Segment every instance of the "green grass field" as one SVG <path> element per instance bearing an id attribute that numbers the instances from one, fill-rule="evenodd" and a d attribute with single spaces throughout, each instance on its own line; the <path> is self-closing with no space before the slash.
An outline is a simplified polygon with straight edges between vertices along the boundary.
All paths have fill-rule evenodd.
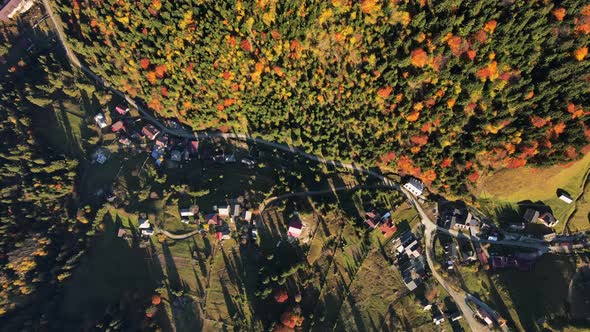
<path id="1" fill-rule="evenodd" d="M 581 196 L 576 203 L 575 212 L 571 216 L 567 224 L 567 231 L 572 232 L 585 231 L 590 229 L 590 186 L 586 185 L 585 189 Z"/>

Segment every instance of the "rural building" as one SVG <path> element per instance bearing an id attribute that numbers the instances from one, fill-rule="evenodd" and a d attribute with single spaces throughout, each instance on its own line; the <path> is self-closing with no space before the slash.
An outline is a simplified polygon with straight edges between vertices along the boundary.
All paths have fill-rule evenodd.
<path id="1" fill-rule="evenodd" d="M 124 146 L 128 146 L 131 145 L 131 141 L 130 139 L 126 137 L 123 137 L 119 139 L 118 142 Z"/>
<path id="2" fill-rule="evenodd" d="M 111 130 L 116 133 L 117 132 L 122 131 L 120 130 L 126 131 L 126 129 L 125 125 L 122 121 L 118 121 L 111 126 Z"/>
<path id="3" fill-rule="evenodd" d="M 488 327 L 492 326 L 493 325 L 493 321 L 491 315 L 484 309 L 480 307 L 479 306 L 477 312 L 479 317 L 483 320 Z"/>
<path id="4" fill-rule="evenodd" d="M 142 229 L 147 229 L 151 228 L 151 225 L 148 219 L 140 218 L 138 220 L 139 227 L 137 228 Z"/>
<path id="5" fill-rule="evenodd" d="M 530 208 L 526 210 L 524 215 L 523 218 L 525 223 L 533 223 L 537 221 L 539 217 L 539 211 Z"/>
<path id="6" fill-rule="evenodd" d="M 391 215 L 388 211 L 382 219 L 382 223 L 379 227 L 379 229 L 386 238 L 392 235 L 396 232 L 397 229 L 391 218 Z"/>
<path id="7" fill-rule="evenodd" d="M 471 213 L 469 212 L 465 203 L 461 201 L 456 201 L 454 202 L 445 202 L 439 203 L 439 218 L 438 222 L 439 226 L 449 229 L 458 230 L 466 230 L 470 227 L 472 219 Z"/>
<path id="8" fill-rule="evenodd" d="M 118 113 L 122 115 L 126 115 L 129 111 L 129 108 L 123 106 L 117 105 L 115 109 Z"/>
<path id="9" fill-rule="evenodd" d="M 492 269 L 516 268 L 522 271 L 526 271 L 530 270 L 532 265 L 532 261 L 510 256 L 491 256 L 491 260 L 490 264 Z"/>
<path id="10" fill-rule="evenodd" d="M 563 194 L 559 195 L 559 199 L 569 204 L 573 203 L 573 200 L 571 196 L 565 193 L 561 193 Z"/>
<path id="11" fill-rule="evenodd" d="M 450 315 L 451 321 L 456 321 L 462 318 L 462 317 L 461 313 L 457 311 L 458 312 L 455 312 Z"/>
<path id="12" fill-rule="evenodd" d="M 160 132 L 158 129 L 157 129 L 152 125 L 148 125 L 142 128 L 142 132 L 149 140 L 153 140 L 157 137 Z"/>
<path id="13" fill-rule="evenodd" d="M 241 218 L 246 221 L 249 222 L 251 221 L 252 217 L 252 212 L 247 210 L 245 211 L 243 211 L 242 214 Z"/>
<path id="14" fill-rule="evenodd" d="M 381 217 L 377 212 L 373 211 L 369 212 L 368 211 L 365 215 L 365 220 L 364 222 L 370 227 L 374 229 L 375 228 L 376 228 L 380 221 Z"/>
<path id="15" fill-rule="evenodd" d="M 509 228 L 512 230 L 517 230 L 521 231 L 525 229 L 526 226 L 524 222 L 512 222 L 510 223 L 509 224 Z"/>
<path id="16" fill-rule="evenodd" d="M 559 222 L 552 213 L 547 211 L 547 212 L 544 213 L 538 218 L 539 222 L 543 223 L 545 226 L 549 227 L 553 227 Z"/>
<path id="17" fill-rule="evenodd" d="M 224 206 L 219 206 L 218 211 L 219 216 L 223 218 L 224 217 L 229 217 L 230 215 L 230 206 L 228 205 Z"/>
<path id="18" fill-rule="evenodd" d="M 220 221 L 220 220 L 217 213 L 216 215 L 215 213 L 213 214 L 209 214 L 205 216 L 206 222 L 207 220 L 207 224 L 212 225 L 218 225 Z"/>
<path id="19" fill-rule="evenodd" d="M 418 196 L 422 195 L 424 188 L 424 184 L 418 179 L 412 177 L 402 186 L 406 189 L 412 193 L 413 195 Z"/>
<path id="20" fill-rule="evenodd" d="M 422 282 L 425 277 L 425 267 L 424 258 L 421 254 L 421 248 L 420 244 L 413 234 L 409 231 L 406 231 L 394 240 L 394 246 L 398 254 L 396 259 L 396 263 L 402 275 L 402 278 L 407 288 L 411 291 L 418 287 Z"/>
<path id="21" fill-rule="evenodd" d="M 171 160 L 173 161 L 180 162 L 182 158 L 182 155 L 180 151 L 176 150 L 172 150 L 171 153 Z"/>
<path id="22" fill-rule="evenodd" d="M 299 238 L 301 235 L 303 227 L 303 225 L 301 221 L 298 216 L 296 216 L 290 221 L 289 225 L 288 232 L 287 231 L 288 236 L 295 238 Z"/>
<path id="23" fill-rule="evenodd" d="M 230 214 L 232 218 L 236 218 L 240 216 L 241 210 L 241 206 L 238 204 L 234 204 L 231 209 Z"/>
<path id="24" fill-rule="evenodd" d="M 94 117 L 94 119 L 97 124 L 101 129 L 107 127 L 108 125 L 106 118 L 105 118 L 104 114 L 100 113 Z"/>
<path id="25" fill-rule="evenodd" d="M 30 9 L 34 4 L 34 0 L 4 0 L 0 5 L 0 21 L 8 21 L 12 19 L 16 16 L 24 13 Z"/>
<path id="26" fill-rule="evenodd" d="M 195 212 L 195 208 L 196 207 L 192 206 L 188 208 L 182 208 L 179 210 L 181 217 L 190 217 L 194 216 Z"/>

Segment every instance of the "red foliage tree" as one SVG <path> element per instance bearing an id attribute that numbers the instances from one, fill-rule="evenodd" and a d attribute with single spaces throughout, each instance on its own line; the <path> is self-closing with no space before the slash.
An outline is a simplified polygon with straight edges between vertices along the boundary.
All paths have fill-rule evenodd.
<path id="1" fill-rule="evenodd" d="M 279 289 L 281 290 L 276 290 L 274 296 L 276 302 L 279 303 L 284 303 L 289 297 L 287 291 L 283 289 Z"/>
<path id="2" fill-rule="evenodd" d="M 146 58 L 142 58 L 140 61 L 140 65 L 142 69 L 146 70 L 148 69 L 150 64 L 150 60 Z"/>
<path id="3" fill-rule="evenodd" d="M 153 305 L 157 305 L 161 303 L 161 298 L 159 294 L 156 294 L 152 296 L 152 300 L 151 300 Z"/>

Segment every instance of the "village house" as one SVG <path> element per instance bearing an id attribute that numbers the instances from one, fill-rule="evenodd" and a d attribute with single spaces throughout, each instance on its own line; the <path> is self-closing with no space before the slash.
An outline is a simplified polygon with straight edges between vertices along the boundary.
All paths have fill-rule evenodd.
<path id="1" fill-rule="evenodd" d="M 141 131 L 148 139 L 153 141 L 157 137 L 160 132 L 159 130 L 152 125 L 151 124 L 147 124 L 149 125 L 144 126 Z"/>
<path id="2" fill-rule="evenodd" d="M 466 230 L 470 227 L 472 220 L 472 216 L 470 212 L 469 212 L 465 203 L 461 201 L 457 201 L 453 202 L 443 202 L 439 203 L 439 218 L 438 222 L 439 226 L 449 229 L 458 230 Z"/>
<path id="3" fill-rule="evenodd" d="M 527 224 L 536 222 L 538 220 L 539 216 L 540 215 L 538 211 L 534 209 L 528 208 L 525 212 L 524 216 L 523 217 L 525 223 Z"/>
<path id="4" fill-rule="evenodd" d="M 198 155 L 199 149 L 199 142 L 195 140 L 188 142 L 188 152 L 192 155 Z"/>
<path id="5" fill-rule="evenodd" d="M 144 235 L 149 236 L 154 234 L 154 230 L 153 230 L 152 226 L 147 218 L 140 217 L 138 220 L 139 227 L 138 225 L 138 227 L 142 235 Z"/>
<path id="6" fill-rule="evenodd" d="M 394 246 L 398 254 L 396 259 L 396 263 L 402 275 L 402 278 L 406 286 L 410 291 L 416 289 L 423 281 L 426 275 L 424 258 L 421 254 L 422 250 L 420 244 L 413 234 L 409 231 L 406 231 L 394 240 Z"/>
<path id="7" fill-rule="evenodd" d="M 548 211 L 539 216 L 538 221 L 545 225 L 546 226 L 551 228 L 555 227 L 558 223 L 559 222 L 551 212 Z"/>
<path id="8" fill-rule="evenodd" d="M 107 120 L 104 115 L 105 114 L 99 113 L 94 118 L 95 122 L 96 122 L 100 129 L 102 129 L 108 126 Z"/>
<path id="9" fill-rule="evenodd" d="M 537 222 L 541 223 L 550 228 L 555 227 L 559 221 L 555 217 L 550 211 L 546 211 L 541 213 L 537 210 L 529 208 L 525 212 L 523 218 L 525 223 L 532 223 Z"/>
<path id="10" fill-rule="evenodd" d="M 220 217 L 225 218 L 230 217 L 230 206 L 228 205 L 222 205 L 217 208 L 219 216 Z"/>
<path id="11" fill-rule="evenodd" d="M 213 214 L 209 214 L 205 216 L 205 220 L 206 220 L 208 225 L 218 225 L 220 222 L 221 221 L 218 215 L 219 214 L 214 213 Z"/>
<path id="12" fill-rule="evenodd" d="M 122 115 L 126 115 L 129 111 L 129 108 L 122 106 L 119 105 L 115 107 L 116 112 Z"/>
<path id="13" fill-rule="evenodd" d="M 566 193 L 562 193 L 559 195 L 559 199 L 569 204 L 573 203 L 573 200 L 571 196 Z"/>
<path id="14" fill-rule="evenodd" d="M 378 213 L 374 211 L 370 211 L 365 214 L 365 221 L 364 221 L 369 227 L 373 229 L 376 228 L 380 221 L 381 217 Z"/>
<path id="15" fill-rule="evenodd" d="M 122 130 L 122 131 L 126 131 L 126 129 L 125 125 L 122 121 L 118 121 L 111 126 L 111 130 L 116 133 Z"/>
<path id="16" fill-rule="evenodd" d="M 298 238 L 301 236 L 303 225 L 301 221 L 298 216 L 296 216 L 290 221 L 287 233 L 289 237 Z"/>
<path id="17" fill-rule="evenodd" d="M 180 162 L 182 158 L 182 155 L 180 151 L 176 150 L 172 150 L 171 153 L 171 160 L 176 162 Z"/>
<path id="18" fill-rule="evenodd" d="M 252 213 L 253 212 L 246 210 L 242 212 L 241 217 L 244 221 L 249 222 L 251 221 L 252 217 Z"/>
<path id="19" fill-rule="evenodd" d="M 27 11 L 34 5 L 35 1 L 33 0 L 5 0 L 0 3 L 0 21 L 8 21 L 14 18 L 18 15 L 25 13 Z"/>
<path id="20" fill-rule="evenodd" d="M 181 218 L 182 217 L 193 217 L 198 211 L 198 207 L 193 205 L 194 206 L 192 206 L 185 208 L 180 208 L 179 210 Z"/>
<path id="21" fill-rule="evenodd" d="M 391 217 L 391 213 L 387 212 L 381 219 L 381 224 L 379 227 L 379 229 L 386 238 L 392 235 L 396 232 L 397 229 Z"/>
<path id="22" fill-rule="evenodd" d="M 411 193 L 416 196 L 421 196 L 424 190 L 424 186 L 423 182 L 418 179 L 412 177 L 402 186 L 406 189 Z"/>

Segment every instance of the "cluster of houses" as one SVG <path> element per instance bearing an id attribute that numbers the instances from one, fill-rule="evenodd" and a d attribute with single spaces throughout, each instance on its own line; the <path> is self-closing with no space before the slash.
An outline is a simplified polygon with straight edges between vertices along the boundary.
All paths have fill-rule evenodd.
<path id="1" fill-rule="evenodd" d="M 181 221 L 186 224 L 196 223 L 202 231 L 209 231 L 214 230 L 216 239 L 221 240 L 231 239 L 231 228 L 243 228 L 248 231 L 250 230 L 250 225 L 253 216 L 252 211 L 243 208 L 242 204 L 239 203 L 239 199 L 229 199 L 227 204 L 222 204 L 213 207 L 213 212 L 204 215 L 204 222 L 200 222 L 198 216 L 199 208 L 195 205 L 180 209 Z M 254 229 L 251 233 L 253 238 L 256 239 L 257 233 Z M 244 240 L 247 236 L 246 231 L 244 233 Z"/>
<path id="2" fill-rule="evenodd" d="M 406 231 L 397 238 L 393 242 L 396 253 L 397 251 L 395 263 L 401 272 L 403 280 L 407 288 L 411 291 L 415 289 L 426 279 L 425 260 L 424 256 L 422 254 L 422 248 L 419 241 L 412 232 Z"/>
<path id="3" fill-rule="evenodd" d="M 466 204 L 461 201 L 456 201 L 452 202 L 446 201 L 441 201 L 438 205 L 438 225 L 447 229 L 458 230 L 468 230 L 473 227 L 477 227 L 478 225 L 477 221 L 469 211 Z"/>
<path id="4" fill-rule="evenodd" d="M 117 135 L 117 142 L 123 147 L 130 147 L 135 143 L 139 144 L 143 143 L 147 143 L 151 157 L 155 160 L 156 165 L 161 166 L 167 157 L 172 163 L 169 165 L 174 166 L 179 162 L 189 160 L 199 154 L 199 142 L 196 140 L 184 140 L 172 137 L 162 133 L 158 128 L 151 124 L 147 124 L 141 128 L 136 126 L 136 122 L 134 117 L 129 116 L 130 109 L 125 106 L 117 105 L 112 113 L 116 116 L 114 123 L 109 112 L 101 112 L 94 117 L 95 122 L 101 130 L 106 130 L 110 125 L 110 131 Z M 107 158 L 95 159 L 99 163 L 104 163 Z M 179 125 L 176 121 L 170 120 L 170 122 L 178 127 Z"/>
<path id="5" fill-rule="evenodd" d="M 389 237 L 395 233 L 397 229 L 391 217 L 391 213 L 387 212 L 382 215 L 375 210 L 373 210 L 365 213 L 365 218 L 364 223 L 368 225 L 372 229 L 378 228 L 386 238 Z"/>

